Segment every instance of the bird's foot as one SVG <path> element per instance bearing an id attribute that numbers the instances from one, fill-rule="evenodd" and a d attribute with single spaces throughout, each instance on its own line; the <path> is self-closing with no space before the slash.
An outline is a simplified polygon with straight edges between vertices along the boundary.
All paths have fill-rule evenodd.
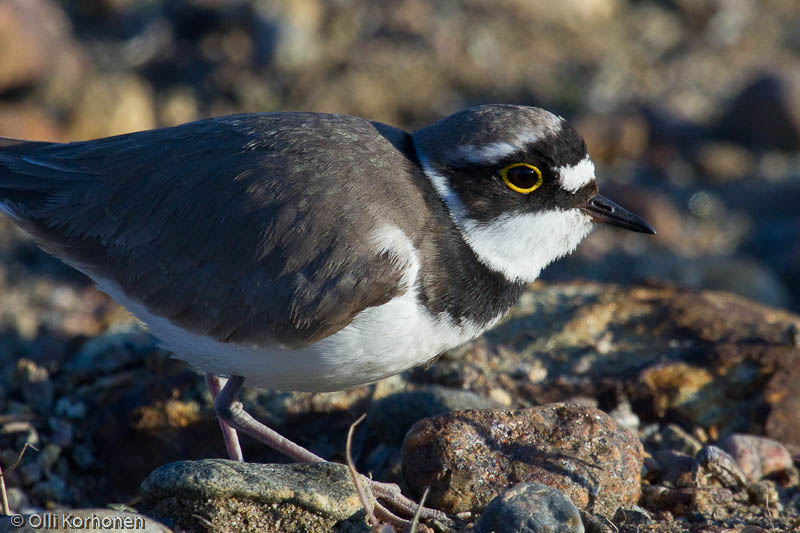
<path id="1" fill-rule="evenodd" d="M 417 516 L 422 520 L 434 520 L 446 524 L 451 524 L 452 522 L 448 516 L 442 511 L 430 508 L 422 507 L 416 502 L 403 495 L 399 486 L 393 483 L 386 483 L 373 480 L 369 480 L 369 486 L 372 493 L 376 499 L 380 499 L 397 512 L 411 517 Z"/>

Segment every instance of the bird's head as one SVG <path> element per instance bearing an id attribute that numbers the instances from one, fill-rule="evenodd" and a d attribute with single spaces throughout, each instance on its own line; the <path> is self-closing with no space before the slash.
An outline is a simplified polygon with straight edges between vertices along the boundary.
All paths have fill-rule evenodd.
<path id="1" fill-rule="evenodd" d="M 539 108 L 510 105 L 487 105 L 469 109 L 449 116 L 412 134 L 416 151 L 424 170 L 448 208 L 454 221 L 477 256 L 484 264 L 514 281 L 533 281 L 547 264 L 572 251 L 597 222 L 644 233 L 656 232 L 646 221 L 599 194 L 594 167 L 582 137 L 563 119 Z"/>

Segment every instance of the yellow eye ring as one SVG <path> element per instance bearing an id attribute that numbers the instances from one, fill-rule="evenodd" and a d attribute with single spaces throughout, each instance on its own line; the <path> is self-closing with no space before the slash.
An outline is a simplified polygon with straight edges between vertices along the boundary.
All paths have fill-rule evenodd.
<path id="1" fill-rule="evenodd" d="M 525 163 L 515 163 L 504 168 L 499 172 L 505 184 L 513 191 L 523 194 L 529 194 L 541 186 L 543 182 L 543 177 L 541 171 L 535 166 Z M 508 175 L 509 171 L 519 167 L 525 167 L 534 171 L 536 175 L 536 181 L 532 185 L 525 187 L 520 187 L 519 185 L 512 183 L 511 179 Z"/>

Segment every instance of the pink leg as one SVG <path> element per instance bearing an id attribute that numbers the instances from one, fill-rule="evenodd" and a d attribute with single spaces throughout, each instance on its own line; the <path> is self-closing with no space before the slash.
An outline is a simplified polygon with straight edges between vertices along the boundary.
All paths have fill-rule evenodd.
<path id="1" fill-rule="evenodd" d="M 231 376 L 216 398 L 215 405 L 220 424 L 224 422 L 229 426 L 251 437 L 294 460 L 298 462 L 324 462 L 325 460 L 312 452 L 287 439 L 256 420 L 244 410 L 241 403 L 237 401 L 238 394 L 244 382 L 244 378 L 240 376 Z M 413 515 L 419 507 L 417 503 L 403 496 L 397 485 L 368 480 L 372 492 L 375 497 L 384 499 L 393 507 L 409 515 Z M 448 521 L 446 514 L 438 510 L 423 508 L 419 517 L 426 519 L 430 518 L 442 521 Z"/>
<path id="2" fill-rule="evenodd" d="M 228 455 L 230 459 L 240 462 L 244 462 L 243 456 L 236 429 L 229 425 L 220 417 L 218 420 L 223 436 Z M 215 403 L 221 389 L 225 384 L 226 380 L 210 373 L 205 373 L 206 384 Z"/>

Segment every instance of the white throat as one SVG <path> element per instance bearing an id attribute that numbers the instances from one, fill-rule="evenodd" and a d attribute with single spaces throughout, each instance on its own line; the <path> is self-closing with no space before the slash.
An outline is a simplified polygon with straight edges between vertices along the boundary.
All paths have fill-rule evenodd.
<path id="1" fill-rule="evenodd" d="M 449 209 L 450 215 L 466 241 L 481 262 L 491 269 L 502 274 L 510 281 L 533 282 L 544 267 L 561 257 L 573 251 L 593 227 L 592 219 L 579 209 L 553 210 L 534 213 L 512 214 L 504 215 L 488 222 L 480 222 L 467 217 L 467 213 L 458 195 L 450 188 L 446 177 L 441 174 L 420 154 L 421 162 L 425 173 Z"/>
<path id="2" fill-rule="evenodd" d="M 509 280 L 529 282 L 534 281 L 539 275 L 542 269 L 555 260 L 573 251 L 585 236 L 591 231 L 593 224 L 590 217 L 578 208 L 566 210 L 552 210 L 535 213 L 513 214 L 505 215 L 484 224 L 467 218 L 463 221 L 462 233 L 466 241 L 484 264 L 493 270 L 500 272 Z"/>

